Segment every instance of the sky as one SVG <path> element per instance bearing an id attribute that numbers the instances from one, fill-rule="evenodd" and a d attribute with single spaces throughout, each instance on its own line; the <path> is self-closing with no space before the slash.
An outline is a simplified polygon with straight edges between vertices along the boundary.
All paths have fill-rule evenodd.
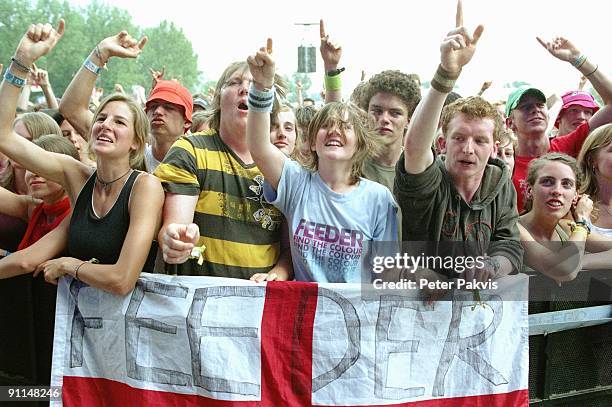
<path id="1" fill-rule="evenodd" d="M 155 26 L 164 19 L 173 22 L 183 30 L 199 57 L 199 68 L 207 79 L 216 79 L 230 62 L 244 59 L 265 44 L 267 36 L 274 40 L 274 55 L 278 72 L 290 75 L 297 69 L 297 49 L 300 44 L 319 45 L 319 19 L 324 19 L 329 38 L 343 47 L 341 66 L 347 67 L 342 79 L 347 97 L 365 69 L 367 78 L 385 69 L 398 69 L 407 73 L 418 73 L 423 81 L 431 79 L 439 61 L 439 46 L 446 33 L 454 28 L 456 0 L 393 1 L 389 0 L 360 1 L 332 0 L 281 1 L 275 0 L 242 0 L 199 2 L 180 0 L 167 1 L 151 0 L 106 0 L 104 3 L 128 10 L 134 23 L 143 27 Z M 536 40 L 536 35 L 548 40 L 560 35 L 568 38 L 586 55 L 608 72 L 612 74 L 612 54 L 608 36 L 601 35 L 610 24 L 612 4 L 609 0 L 593 0 L 586 2 L 571 0 L 464 0 L 464 24 L 471 32 L 479 24 L 486 26 L 473 60 L 465 67 L 457 84 L 459 93 L 465 95 L 476 93 L 484 80 L 493 80 L 493 85 L 485 94 L 490 100 L 505 98 L 509 90 L 503 86 L 512 81 L 525 81 L 541 89 L 547 94 L 561 94 L 578 86 L 580 75 L 576 69 L 550 55 Z M 317 50 L 317 74 L 312 74 L 313 88 L 322 82 L 322 62 Z M 68 0 L 75 5 L 86 5 L 90 0 Z M 318 23 L 306 29 L 296 23 Z"/>

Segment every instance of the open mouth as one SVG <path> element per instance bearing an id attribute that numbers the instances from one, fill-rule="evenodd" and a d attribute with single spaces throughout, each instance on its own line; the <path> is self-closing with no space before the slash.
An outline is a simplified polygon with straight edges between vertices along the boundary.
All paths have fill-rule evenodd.
<path id="1" fill-rule="evenodd" d="M 325 144 L 325 146 L 338 147 L 342 147 L 343 145 L 339 140 L 333 139 L 332 140 L 328 140 Z"/>
<path id="2" fill-rule="evenodd" d="M 100 136 L 97 138 L 97 142 L 98 141 L 109 143 L 113 143 L 113 141 L 109 138 L 104 136 Z"/>
<path id="3" fill-rule="evenodd" d="M 554 199 L 553 199 L 546 202 L 549 207 L 556 209 L 561 208 L 563 207 L 563 203 L 561 201 Z"/>
<path id="4" fill-rule="evenodd" d="M 238 109 L 242 111 L 248 111 L 248 107 L 246 103 L 242 102 L 238 105 Z"/>

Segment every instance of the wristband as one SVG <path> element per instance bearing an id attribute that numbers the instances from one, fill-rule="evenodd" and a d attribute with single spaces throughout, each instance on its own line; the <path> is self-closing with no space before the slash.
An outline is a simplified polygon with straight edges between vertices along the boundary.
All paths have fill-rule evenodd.
<path id="1" fill-rule="evenodd" d="M 572 62 L 572 66 L 576 67 L 577 68 L 581 68 L 579 67 L 583 65 L 587 58 L 586 55 L 582 54 L 579 57 L 578 56 L 574 62 Z"/>
<path id="2" fill-rule="evenodd" d="M 252 83 L 248 93 L 248 109 L 257 112 L 269 113 L 272 112 L 274 99 L 275 89 L 273 85 L 271 89 L 262 91 L 257 89 Z"/>
<path id="3" fill-rule="evenodd" d="M 83 68 L 84 67 L 91 72 L 96 75 L 100 75 L 99 74 L 102 70 L 102 68 L 98 66 L 94 63 L 88 57 L 83 64 Z"/>
<path id="4" fill-rule="evenodd" d="M 4 80 L 9 83 L 19 88 L 23 88 L 24 87 L 26 83 L 25 79 L 20 78 L 16 76 L 9 70 L 7 70 L 4 75 Z"/>
<path id="5" fill-rule="evenodd" d="M 587 221 L 581 219 L 575 222 L 575 225 L 579 227 L 583 227 L 588 233 L 589 235 L 591 232 L 591 228 Z"/>
<path id="6" fill-rule="evenodd" d="M 570 230 L 572 234 L 575 233 L 584 233 L 586 239 L 590 233 L 589 228 L 583 224 L 581 223 L 571 222 L 570 225 Z"/>
<path id="7" fill-rule="evenodd" d="M 342 85 L 341 76 L 337 74 L 333 76 L 325 75 L 324 80 L 324 84 L 326 91 L 339 91 L 342 89 Z"/>
<path id="8" fill-rule="evenodd" d="M 452 90 L 461 72 L 461 70 L 457 72 L 450 72 L 445 70 L 440 64 L 433 78 L 430 83 L 432 88 L 442 93 L 450 93 Z"/>

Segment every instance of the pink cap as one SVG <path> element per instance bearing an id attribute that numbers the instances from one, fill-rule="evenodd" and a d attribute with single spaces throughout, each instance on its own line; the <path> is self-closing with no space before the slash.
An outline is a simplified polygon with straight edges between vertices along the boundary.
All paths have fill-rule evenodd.
<path id="1" fill-rule="evenodd" d="M 597 112 L 600 107 L 595 101 L 593 97 L 589 92 L 576 90 L 577 91 L 570 91 L 562 95 L 563 104 L 556 121 L 555 126 L 558 127 L 560 119 L 565 109 L 569 108 L 570 106 L 577 105 L 587 108 L 593 109 L 593 113 Z"/>

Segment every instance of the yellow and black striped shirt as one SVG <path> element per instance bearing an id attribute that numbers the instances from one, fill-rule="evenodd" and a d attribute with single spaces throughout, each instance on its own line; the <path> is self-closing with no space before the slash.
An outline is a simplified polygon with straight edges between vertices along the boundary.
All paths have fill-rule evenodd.
<path id="1" fill-rule="evenodd" d="M 201 236 L 200 243 L 207 245 L 204 254 L 204 264 L 200 267 L 195 260 L 189 260 L 178 267 L 178 274 L 243 278 L 247 279 L 255 273 L 270 271 L 278 259 L 280 246 L 282 215 L 280 211 L 267 202 L 263 195 L 263 176 L 255 164 L 246 164 L 224 143 L 216 132 L 210 131 L 181 138 L 175 142 L 163 161 L 155 171 L 155 175 L 161 180 L 165 190 L 170 193 L 199 196 L 193 220 L 199 227 Z"/>

